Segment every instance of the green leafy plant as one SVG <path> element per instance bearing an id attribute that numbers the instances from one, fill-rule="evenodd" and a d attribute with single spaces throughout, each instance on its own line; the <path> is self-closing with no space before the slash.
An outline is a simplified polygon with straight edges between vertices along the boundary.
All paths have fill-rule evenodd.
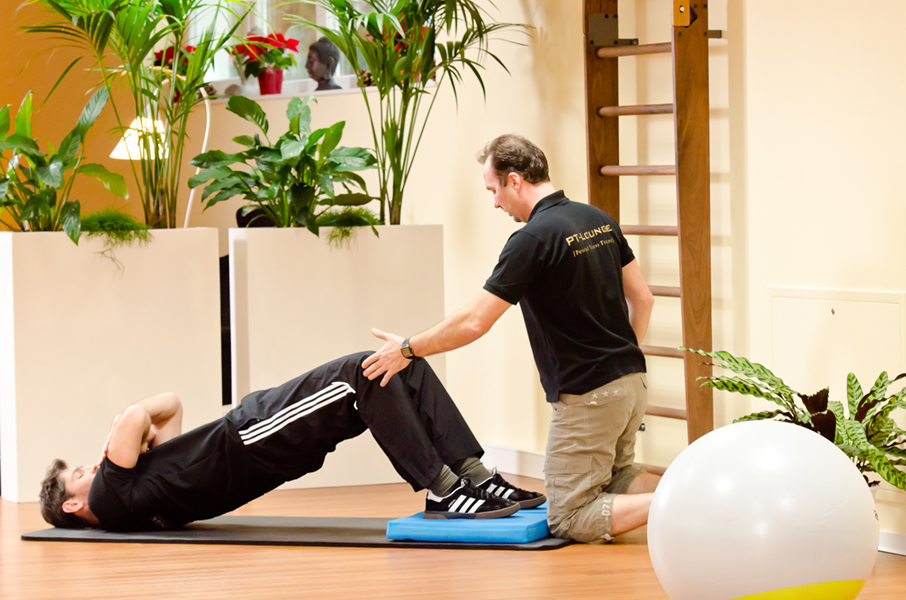
<path id="1" fill-rule="evenodd" d="M 14 119 L 15 132 L 9 135 L 11 121 L 9 105 L 0 109 L 0 205 L 8 219 L 0 219 L 9 229 L 23 231 L 64 231 L 77 245 L 81 231 L 80 201 L 71 199 L 72 188 L 77 175 L 84 175 L 95 178 L 114 194 L 125 197 L 127 193 L 126 183 L 122 176 L 111 172 L 101 165 L 82 162 L 85 136 L 107 102 L 107 89 L 100 89 L 90 99 L 80 115 L 76 126 L 62 141 L 57 149 L 51 145 L 46 153 L 39 148 L 38 141 L 32 137 L 32 92 L 28 93 L 23 100 Z"/>
<path id="2" fill-rule="evenodd" d="M 906 466 L 906 431 L 897 426 L 891 415 L 897 408 L 906 409 L 906 388 L 888 396 L 888 388 L 890 384 L 906 377 L 906 373 L 889 380 L 887 372 L 882 372 L 870 390 L 864 394 L 857 377 L 851 372 L 847 378 L 847 402 L 829 401 L 829 388 L 810 395 L 802 394 L 792 389 L 766 367 L 724 351 L 712 352 L 688 350 L 715 360 L 712 366 L 723 368 L 741 376 L 713 376 L 699 378 L 704 386 L 761 398 L 778 405 L 779 409 L 757 412 L 740 418 L 735 422 L 770 419 L 793 423 L 815 431 L 838 446 L 855 464 L 863 474 L 874 472 L 897 488 L 906 490 L 906 473 L 897 467 Z"/>
<path id="3" fill-rule="evenodd" d="M 60 46 L 78 49 L 82 53 L 66 67 L 51 92 L 79 62 L 87 59 L 89 70 L 100 75 L 99 85 L 109 92 L 122 81 L 126 83 L 132 103 L 132 110 L 125 111 L 111 101 L 117 122 L 117 134 L 136 136 L 140 149 L 129 153 L 130 166 L 138 186 L 146 223 L 153 228 L 172 228 L 176 226 L 176 210 L 187 130 L 188 119 L 195 106 L 204 100 L 205 75 L 212 67 L 216 53 L 230 46 L 233 34 L 243 18 L 229 7 L 245 5 L 238 0 L 28 0 L 48 9 L 48 22 L 24 28 L 28 32 L 46 34 Z M 213 23 L 206 29 L 189 36 L 192 20 L 203 20 Z M 218 33 L 216 23 L 225 17 L 236 24 L 224 33 Z M 172 68 L 174 55 L 178 57 L 176 69 Z M 155 58 L 155 50 L 163 54 Z"/>
<path id="4" fill-rule="evenodd" d="M 455 96 L 464 75 L 470 71 L 486 91 L 480 72 L 484 67 L 481 61 L 488 56 L 507 70 L 501 60 L 487 48 L 494 33 L 504 29 L 523 26 L 489 21 L 485 10 L 472 0 L 363 0 L 370 10 L 360 11 L 350 0 L 311 0 L 336 19 L 337 28 L 322 26 L 300 18 L 300 22 L 312 26 L 336 45 L 349 61 L 358 78 L 369 115 L 377 155 L 380 187 L 380 218 L 385 223 L 388 215 L 390 224 L 399 224 L 404 190 L 438 92 L 445 81 L 449 80 Z M 365 87 L 372 84 L 378 89 L 378 107 L 373 109 Z M 438 83 L 434 95 L 427 93 L 426 86 L 431 79 Z"/>
<path id="5" fill-rule="evenodd" d="M 148 226 L 129 214 L 113 208 L 106 208 L 82 217 L 82 231 L 90 237 L 103 234 L 112 239 L 117 247 L 138 240 L 146 243 L 150 238 Z"/>
<path id="6" fill-rule="evenodd" d="M 264 142 L 259 134 L 238 136 L 232 140 L 247 149 L 234 155 L 215 149 L 196 156 L 190 163 L 204 170 L 188 180 L 191 188 L 213 180 L 203 191 L 206 209 L 222 201 L 241 195 L 249 204 L 244 209 L 246 214 L 258 208 L 278 227 L 305 227 L 317 235 L 320 227 L 331 225 L 346 231 L 341 237 L 348 237 L 349 227 L 378 224 L 377 217 L 361 207 L 375 199 L 367 194 L 364 180 L 356 172 L 374 167 L 376 161 L 372 152 L 364 148 L 339 146 L 345 124 L 341 121 L 329 127 L 311 131 L 310 96 L 303 100 L 293 97 L 288 107 L 289 130 L 273 144 L 268 137 L 269 124 L 263 109 L 255 102 L 242 96 L 232 96 L 227 104 L 227 110 L 256 125 L 264 137 Z M 337 193 L 336 185 L 343 187 L 343 193 Z M 230 165 L 241 165 L 242 169 L 233 169 Z"/>

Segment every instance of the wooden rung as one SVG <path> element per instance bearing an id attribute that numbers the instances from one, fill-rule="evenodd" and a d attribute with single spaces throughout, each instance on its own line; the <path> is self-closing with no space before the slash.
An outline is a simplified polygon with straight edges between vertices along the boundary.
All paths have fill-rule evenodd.
<path id="1" fill-rule="evenodd" d="M 670 297 L 681 298 L 681 288 L 672 286 L 649 286 L 649 289 L 654 296 L 666 297 Z"/>
<path id="2" fill-rule="evenodd" d="M 657 166 L 646 165 L 638 166 L 608 165 L 610 166 L 602 166 L 599 170 L 600 174 L 604 176 L 631 176 L 654 175 L 660 176 L 677 174 L 675 165 Z"/>
<path id="3" fill-rule="evenodd" d="M 628 106 L 616 106 L 602 107 L 597 110 L 600 117 L 610 117 L 640 115 L 671 114 L 674 112 L 674 104 L 669 104 L 644 105 Z"/>
<path id="4" fill-rule="evenodd" d="M 666 467 L 664 467 L 639 463 L 633 463 L 633 467 L 634 466 L 648 473 L 663 476 L 666 471 Z"/>
<path id="5" fill-rule="evenodd" d="M 640 235 L 663 236 L 678 236 L 678 226 L 653 226 L 631 225 L 621 225 L 621 230 L 624 235 Z"/>
<path id="6" fill-rule="evenodd" d="M 641 349 L 645 355 L 675 358 L 684 359 L 684 354 L 682 351 L 675 348 L 657 346 L 641 345 Z"/>
<path id="7" fill-rule="evenodd" d="M 682 420 L 687 420 L 687 410 L 681 409 L 653 406 L 648 405 L 646 409 L 646 415 Z"/>
<path id="8" fill-rule="evenodd" d="M 660 44 L 630 45 L 624 46 L 602 47 L 596 49 L 595 54 L 598 58 L 612 58 L 624 56 L 646 55 L 653 54 L 672 54 L 672 43 L 662 43 Z"/>

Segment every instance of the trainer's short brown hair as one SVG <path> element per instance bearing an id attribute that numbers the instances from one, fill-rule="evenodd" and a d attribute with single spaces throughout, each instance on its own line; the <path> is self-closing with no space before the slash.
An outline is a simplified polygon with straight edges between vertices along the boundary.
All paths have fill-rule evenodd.
<path id="1" fill-rule="evenodd" d="M 506 186 L 506 176 L 512 172 L 518 173 L 526 182 L 535 184 L 549 181 L 549 169 L 546 157 L 540 149 L 527 139 L 517 134 L 506 134 L 498 137 L 487 144 L 477 157 L 479 162 L 484 164 L 490 156 L 492 165 L 499 178 L 501 186 Z"/>

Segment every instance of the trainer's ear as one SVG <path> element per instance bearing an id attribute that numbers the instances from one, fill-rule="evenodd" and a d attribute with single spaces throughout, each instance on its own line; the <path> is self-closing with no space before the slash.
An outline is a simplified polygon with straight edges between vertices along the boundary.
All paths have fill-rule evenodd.
<path id="1" fill-rule="evenodd" d="M 63 502 L 62 507 L 63 512 L 68 513 L 76 513 L 83 507 L 83 502 L 77 498 L 73 497 Z"/>
<path id="2" fill-rule="evenodd" d="M 511 172 L 507 174 L 508 183 L 514 187 L 514 191 L 518 192 L 521 188 L 523 181 L 521 175 L 515 172 Z"/>

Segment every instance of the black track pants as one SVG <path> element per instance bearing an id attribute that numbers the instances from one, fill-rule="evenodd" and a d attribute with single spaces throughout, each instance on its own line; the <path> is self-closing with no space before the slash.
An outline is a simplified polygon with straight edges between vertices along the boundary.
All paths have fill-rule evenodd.
<path id="1" fill-rule="evenodd" d="M 400 475 L 417 491 L 426 487 L 436 478 L 444 464 L 451 465 L 471 456 L 479 456 L 484 452 L 449 395 L 426 361 L 416 360 L 389 381 L 386 387 L 380 387 L 380 377 L 371 382 L 363 376 L 362 362 L 372 352 L 360 352 L 329 362 L 278 387 L 250 394 L 227 417 L 236 427 L 250 458 L 251 478 L 266 488 L 294 479 L 320 468 L 326 455 L 341 441 L 355 437 L 368 429 Z"/>

